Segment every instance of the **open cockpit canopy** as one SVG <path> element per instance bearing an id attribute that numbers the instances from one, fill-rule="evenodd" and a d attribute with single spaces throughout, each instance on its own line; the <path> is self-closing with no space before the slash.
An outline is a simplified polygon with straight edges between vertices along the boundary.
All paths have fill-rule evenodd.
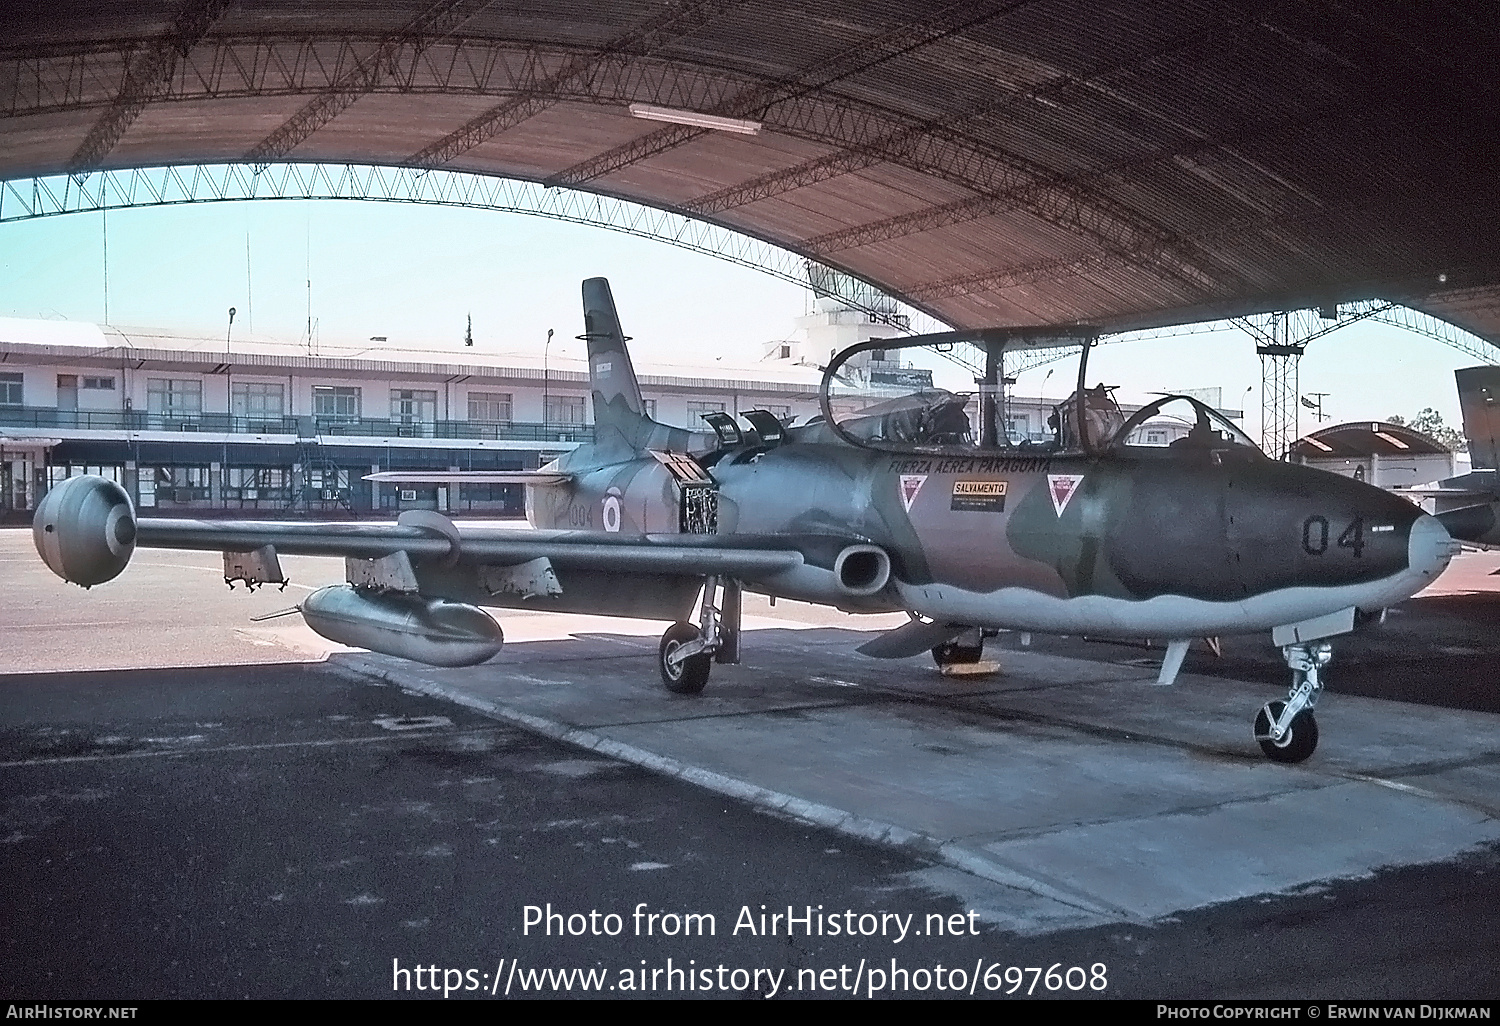
<path id="1" fill-rule="evenodd" d="M 833 434 L 849 444 L 894 452 L 963 455 L 1002 453 L 1020 455 L 1127 453 L 1148 458 L 1190 458 L 1196 454 L 1229 451 L 1260 454 L 1252 441 L 1223 415 L 1191 396 L 1166 396 L 1132 413 L 1122 410 L 1107 385 L 1085 386 L 1088 355 L 1098 336 L 1094 328 L 995 329 L 871 340 L 851 347 L 833 357 L 825 371 L 820 394 L 823 419 Z M 1018 372 L 1041 362 L 1078 358 L 1078 380 L 1072 395 L 1046 408 L 1046 430 L 1031 431 L 1010 390 Z"/>
<path id="2" fill-rule="evenodd" d="M 1211 454 L 1220 459 L 1226 456 L 1241 458 L 1264 458 L 1264 454 L 1252 439 L 1224 414 L 1193 396 L 1166 395 L 1142 407 L 1120 422 L 1106 449 L 1112 453 L 1147 458 L 1194 459 Z"/>

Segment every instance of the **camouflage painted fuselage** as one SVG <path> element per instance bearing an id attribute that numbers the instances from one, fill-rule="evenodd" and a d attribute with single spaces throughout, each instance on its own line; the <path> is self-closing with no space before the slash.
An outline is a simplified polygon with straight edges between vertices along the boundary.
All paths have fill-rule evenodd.
<path id="1" fill-rule="evenodd" d="M 1361 482 L 1240 452 L 1161 450 L 1100 456 L 936 455 L 884 451 L 825 441 L 803 442 L 796 433 L 782 446 L 721 450 L 699 457 L 717 483 L 717 537 L 723 544 L 778 544 L 802 552 L 802 568 L 743 582 L 752 591 L 866 611 L 907 610 L 941 620 L 989 627 L 1130 637 L 1176 637 L 1260 631 L 1348 607 L 1374 611 L 1415 594 L 1446 567 L 1450 541 L 1439 526 L 1410 503 Z M 577 476 L 570 486 L 537 490 L 531 512 L 536 526 L 657 537 L 680 531 L 682 491 L 667 468 L 651 457 L 588 470 L 581 450 Z M 891 581 L 873 596 L 850 595 L 831 572 L 840 548 L 858 540 L 879 546 L 891 556 Z"/>

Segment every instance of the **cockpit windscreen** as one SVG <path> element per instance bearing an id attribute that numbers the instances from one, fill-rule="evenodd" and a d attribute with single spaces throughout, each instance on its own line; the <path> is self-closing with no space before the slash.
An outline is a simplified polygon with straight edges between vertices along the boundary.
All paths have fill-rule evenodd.
<path id="1" fill-rule="evenodd" d="M 1071 353 L 1075 364 L 1083 345 L 1077 334 L 1063 329 L 1037 339 L 1010 332 L 997 344 L 892 339 L 858 345 L 834 356 L 825 376 L 822 398 L 830 426 L 839 436 L 854 444 L 881 449 L 951 453 L 1007 451 L 1050 452 L 1083 447 L 1078 430 L 1063 408 L 1071 401 L 1058 396 L 1050 428 L 1038 423 L 1034 431 L 1024 415 L 1013 415 L 1006 383 L 1027 358 L 1065 359 Z M 1094 418 L 1091 437 L 1094 449 L 1101 447 L 1125 418 L 1117 415 Z"/>
<path id="2" fill-rule="evenodd" d="M 1111 452 L 1143 459 L 1194 459 L 1213 453 L 1212 459 L 1262 457 L 1256 444 L 1222 413 L 1193 396 L 1175 395 L 1121 404 L 1114 386 L 1101 382 L 1089 385 L 1088 354 L 1093 338 L 1067 335 L 1067 329 L 1040 329 L 1034 337 L 1022 329 L 1000 329 L 976 341 L 932 341 L 946 335 L 872 341 L 851 347 L 833 358 L 826 370 L 821 398 L 828 429 L 850 444 L 898 452 L 1047 454 Z"/>

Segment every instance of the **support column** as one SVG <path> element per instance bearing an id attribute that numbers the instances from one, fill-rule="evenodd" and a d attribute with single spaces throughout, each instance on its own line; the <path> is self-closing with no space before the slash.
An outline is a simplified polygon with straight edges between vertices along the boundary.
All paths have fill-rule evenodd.
<path id="1" fill-rule="evenodd" d="M 998 444 L 1001 428 L 999 420 L 1003 412 L 999 401 L 1000 381 L 1003 376 L 1003 345 L 991 341 L 985 347 L 985 361 L 984 376 L 978 383 L 980 387 L 980 443 L 982 447 L 993 448 Z"/>
<path id="2" fill-rule="evenodd" d="M 1260 356 L 1262 371 L 1262 449 L 1274 459 L 1286 460 L 1292 444 L 1300 437 L 1299 420 L 1299 362 L 1307 347 L 1305 341 L 1257 344 L 1256 352 Z"/>

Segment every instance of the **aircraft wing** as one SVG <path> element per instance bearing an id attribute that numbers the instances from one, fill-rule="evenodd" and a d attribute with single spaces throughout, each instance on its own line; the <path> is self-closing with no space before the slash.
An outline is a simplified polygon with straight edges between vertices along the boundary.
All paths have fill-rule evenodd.
<path id="1" fill-rule="evenodd" d="M 449 560 L 471 564 L 513 565 L 544 557 L 561 566 L 578 566 L 605 571 L 700 575 L 723 574 L 753 578 L 790 569 L 804 562 L 801 552 L 785 538 L 737 538 L 731 544 L 717 536 L 672 534 L 631 537 L 598 532 L 457 527 L 451 536 L 444 531 L 453 523 L 433 516 L 429 526 L 417 526 L 418 517 L 399 524 L 212 521 L 158 518 L 141 519 L 137 524 L 138 546 L 197 550 L 250 551 L 268 545 L 285 555 L 323 555 L 375 559 L 403 550 L 410 558 Z"/>
<path id="2" fill-rule="evenodd" d="M 125 568 L 136 546 L 224 552 L 227 579 L 235 567 L 273 568 L 278 555 L 318 555 L 379 561 L 402 552 L 411 562 L 453 566 L 509 568 L 544 559 L 561 570 L 609 574 L 638 574 L 688 578 L 728 575 L 749 583 L 789 574 L 809 573 L 825 579 L 843 597 L 869 597 L 884 588 L 892 569 L 887 552 L 861 538 L 823 534 L 726 536 L 695 534 L 624 535 L 597 531 L 541 530 L 459 525 L 434 511 L 403 511 L 395 524 L 201 520 L 154 517 L 136 520 L 123 488 L 99 477 L 76 477 L 54 487 L 38 510 L 32 529 L 39 553 L 59 578 L 88 587 L 111 580 Z M 239 579 L 263 583 L 283 580 L 279 569 L 246 571 Z"/>

